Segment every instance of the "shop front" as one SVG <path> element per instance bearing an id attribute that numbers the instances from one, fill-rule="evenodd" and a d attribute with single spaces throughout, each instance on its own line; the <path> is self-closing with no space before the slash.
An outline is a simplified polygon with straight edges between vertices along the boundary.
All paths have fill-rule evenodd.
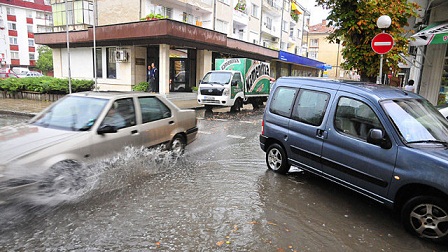
<path id="1" fill-rule="evenodd" d="M 421 61 L 416 63 L 417 66 L 421 66 L 420 77 L 420 81 L 417 86 L 417 92 L 426 98 L 435 105 L 439 105 L 448 103 L 448 20 L 444 19 L 431 23 L 411 37 L 410 45 L 415 47 L 417 52 L 417 58 Z M 440 16 L 438 12 L 442 10 L 445 14 L 448 9 L 448 5 L 444 5 L 443 8 L 437 9 L 432 15 L 433 19 Z"/>

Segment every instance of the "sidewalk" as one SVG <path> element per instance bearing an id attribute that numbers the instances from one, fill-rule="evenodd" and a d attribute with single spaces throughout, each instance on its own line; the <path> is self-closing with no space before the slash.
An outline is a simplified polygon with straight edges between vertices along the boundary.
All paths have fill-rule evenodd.
<path id="1" fill-rule="evenodd" d="M 42 101 L 23 99 L 4 99 L 0 98 L 0 112 L 7 113 L 32 114 L 36 114 L 41 111 L 52 103 L 47 101 Z M 197 103 L 197 93 L 186 93 L 171 93 L 166 95 L 168 99 L 179 107 L 184 109 L 191 108 L 191 109 L 202 108 L 203 106 Z"/>

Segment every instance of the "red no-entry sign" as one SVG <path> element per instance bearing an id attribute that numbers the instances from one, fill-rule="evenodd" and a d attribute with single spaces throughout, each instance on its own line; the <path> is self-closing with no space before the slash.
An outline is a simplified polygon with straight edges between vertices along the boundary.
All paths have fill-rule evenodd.
<path id="1" fill-rule="evenodd" d="M 374 51 L 375 52 L 379 54 L 384 54 L 388 52 L 392 49 L 394 42 L 393 37 L 389 34 L 385 33 L 381 33 L 379 34 L 378 34 L 373 38 L 371 42 L 371 46 Z"/>

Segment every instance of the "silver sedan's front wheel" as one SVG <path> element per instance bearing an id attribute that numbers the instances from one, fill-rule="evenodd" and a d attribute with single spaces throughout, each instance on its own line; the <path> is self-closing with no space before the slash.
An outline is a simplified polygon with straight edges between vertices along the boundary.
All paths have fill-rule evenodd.
<path id="1" fill-rule="evenodd" d="M 290 168 L 290 165 L 288 164 L 287 157 L 283 148 L 278 144 L 273 144 L 268 147 L 266 154 L 266 161 L 268 168 L 278 173 L 284 174 L 288 172 Z"/>

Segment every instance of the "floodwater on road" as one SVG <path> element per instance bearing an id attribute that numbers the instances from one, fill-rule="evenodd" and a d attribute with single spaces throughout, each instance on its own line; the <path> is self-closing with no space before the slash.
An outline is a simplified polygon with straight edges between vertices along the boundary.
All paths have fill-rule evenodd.
<path id="1" fill-rule="evenodd" d="M 408 234 L 390 211 L 366 198 L 327 181 L 295 169 L 287 175 L 280 175 L 268 170 L 265 163 L 265 154 L 259 147 L 262 111 L 243 110 L 239 113 L 215 112 L 206 116 L 203 111 L 198 111 L 199 125 L 199 135 L 197 140 L 187 147 L 185 156 L 176 160 L 169 159 L 167 154 L 156 150 L 145 151 L 129 149 L 109 160 L 103 160 L 90 167 L 94 176 L 87 190 L 77 198 L 55 204 L 40 204 L 31 197 L 14 205 L 4 206 L 0 214 L 0 250 L 39 251 L 279 251 L 446 251 L 446 247 L 426 242 Z"/>
<path id="2" fill-rule="evenodd" d="M 0 127 L 5 126 L 16 124 L 20 123 L 25 122 L 31 119 L 33 117 L 30 115 L 26 115 L 11 113 L 0 113 Z"/>

